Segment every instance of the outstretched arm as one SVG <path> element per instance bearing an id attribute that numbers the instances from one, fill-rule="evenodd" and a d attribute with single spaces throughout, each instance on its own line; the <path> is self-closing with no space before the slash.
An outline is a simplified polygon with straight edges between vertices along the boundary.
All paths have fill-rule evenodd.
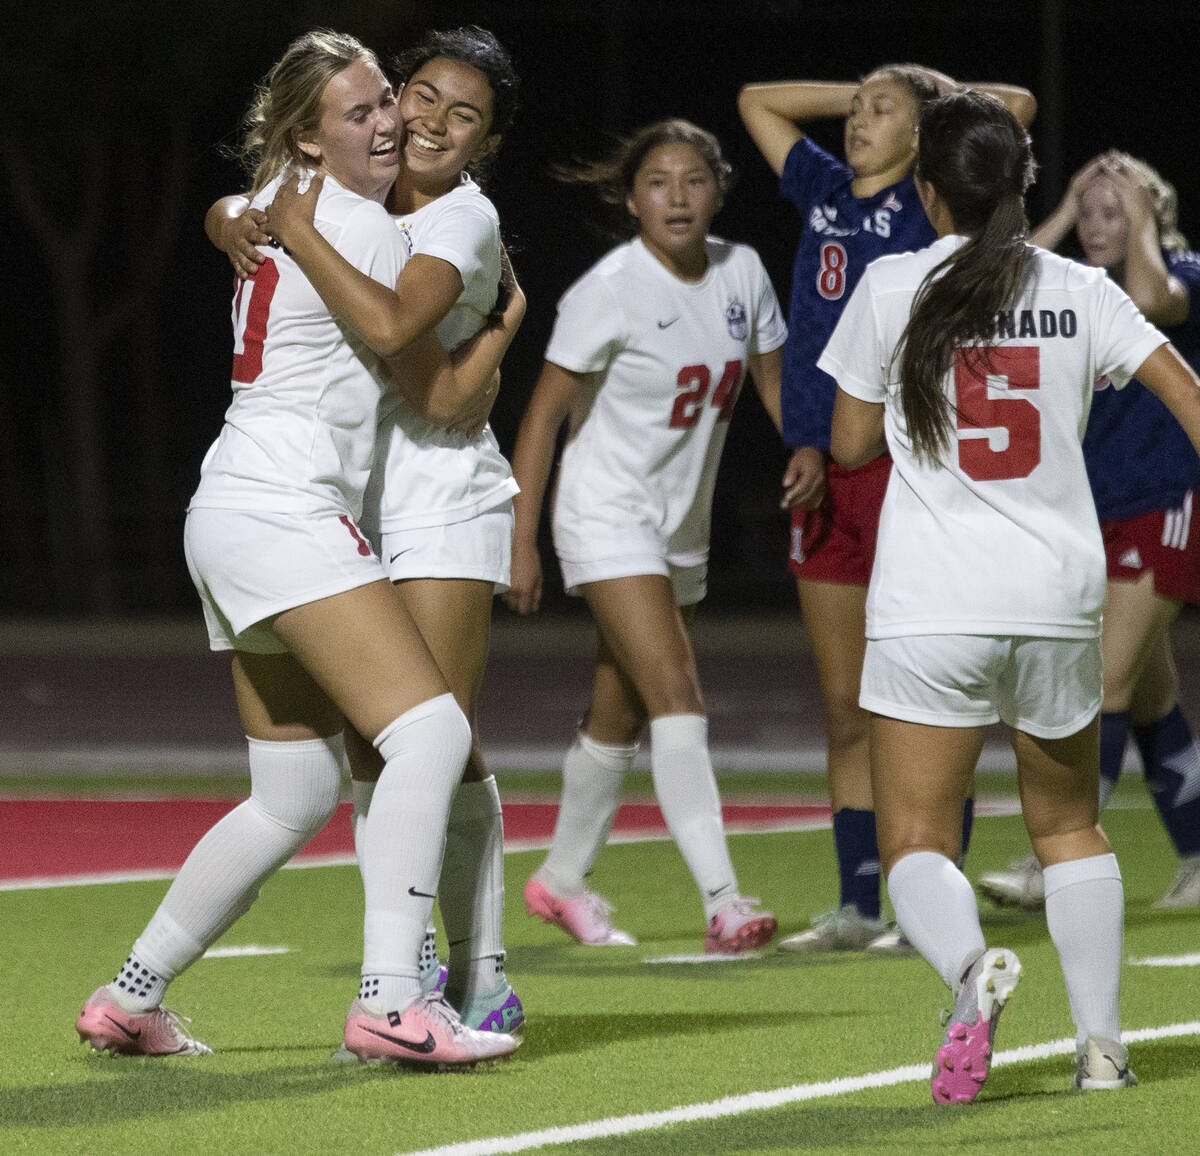
<path id="1" fill-rule="evenodd" d="M 522 614 L 531 614 L 539 608 L 542 589 L 542 569 L 537 547 L 537 536 L 543 503 L 552 467 L 558 433 L 586 379 L 546 360 L 519 427 L 512 458 L 513 474 L 521 490 L 514 499 L 515 521 L 513 541 L 510 586 L 504 598 L 512 609 Z"/>

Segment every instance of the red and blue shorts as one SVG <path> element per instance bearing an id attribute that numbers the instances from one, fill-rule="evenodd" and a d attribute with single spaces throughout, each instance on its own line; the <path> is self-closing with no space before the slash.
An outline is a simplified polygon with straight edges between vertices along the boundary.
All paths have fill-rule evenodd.
<path id="1" fill-rule="evenodd" d="M 1195 495 L 1194 491 L 1186 494 L 1181 505 L 1175 509 L 1151 511 L 1130 519 L 1102 522 L 1101 527 L 1106 552 L 1108 578 L 1113 581 L 1135 582 L 1148 572 L 1153 574 L 1155 594 L 1167 599 L 1200 603 L 1200 533 L 1193 536 L 1190 532 Z"/>
<path id="2" fill-rule="evenodd" d="M 792 511 L 789 569 L 798 579 L 867 586 L 873 565 L 880 512 L 891 468 L 891 456 L 884 455 L 850 471 L 832 461 L 828 461 L 825 498 L 817 509 Z"/>

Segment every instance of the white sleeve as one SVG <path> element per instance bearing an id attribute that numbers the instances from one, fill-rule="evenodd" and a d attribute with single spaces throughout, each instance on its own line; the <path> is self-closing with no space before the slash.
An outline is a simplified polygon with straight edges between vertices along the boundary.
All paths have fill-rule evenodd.
<path id="1" fill-rule="evenodd" d="M 335 243 L 337 251 L 356 268 L 390 288 L 394 287 L 404 263 L 403 251 L 398 232 L 383 206 L 365 200 L 349 214 Z"/>
<path id="2" fill-rule="evenodd" d="M 786 342 L 787 331 L 776 293 L 760 258 L 754 253 L 758 281 L 754 304 L 754 329 L 748 352 L 758 354 L 770 352 L 782 346 Z"/>
<path id="3" fill-rule="evenodd" d="M 868 267 L 843 310 L 837 325 L 817 363 L 817 367 L 834 378 L 839 388 L 855 397 L 868 402 L 884 403 L 886 395 L 886 380 L 885 367 L 891 356 L 891 350 L 884 351 L 880 325 L 872 292 L 872 270 Z"/>
<path id="4" fill-rule="evenodd" d="M 1107 276 L 1098 281 L 1099 290 L 1093 319 L 1094 377 L 1106 376 L 1114 387 L 1122 389 L 1150 354 L 1168 339 L 1142 315 L 1125 292 Z"/>
<path id="5" fill-rule="evenodd" d="M 437 219 L 436 226 L 431 229 L 414 251 L 445 260 L 459 271 L 464 286 L 471 284 L 473 278 L 490 268 L 498 268 L 500 243 L 498 221 L 481 206 L 467 201 L 458 201 L 451 206 Z"/>
<path id="6" fill-rule="evenodd" d="M 586 275 L 563 295 L 559 303 L 556 321 L 545 354 L 545 359 L 569 371 L 577 373 L 592 373 L 604 370 L 627 343 L 623 312 L 616 296 L 602 277 Z"/>

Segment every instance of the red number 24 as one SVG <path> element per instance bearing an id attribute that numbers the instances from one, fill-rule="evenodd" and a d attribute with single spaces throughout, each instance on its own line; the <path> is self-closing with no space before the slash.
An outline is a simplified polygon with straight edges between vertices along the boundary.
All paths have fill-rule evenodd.
<path id="1" fill-rule="evenodd" d="M 953 367 L 959 430 L 958 451 L 959 466 L 970 478 L 982 481 L 1027 477 L 1040 462 L 1040 411 L 1033 403 L 1021 397 L 989 395 L 988 378 L 1006 377 L 1008 390 L 1037 390 L 1040 386 L 1040 350 L 1037 346 L 1005 347 L 989 349 L 985 355 L 957 350 Z"/>
<path id="2" fill-rule="evenodd" d="M 711 374 L 707 365 L 701 364 L 684 367 L 678 372 L 676 385 L 680 392 L 676 395 L 668 427 L 675 429 L 686 429 L 695 425 L 704 406 L 711 381 Z M 743 364 L 738 358 L 726 362 L 722 375 L 712 395 L 711 405 L 719 409 L 717 421 L 726 422 L 730 420 L 743 380 Z"/>

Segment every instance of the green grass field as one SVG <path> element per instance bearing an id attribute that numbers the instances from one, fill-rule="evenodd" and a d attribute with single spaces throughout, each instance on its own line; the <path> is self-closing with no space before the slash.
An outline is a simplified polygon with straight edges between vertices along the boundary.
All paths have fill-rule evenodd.
<path id="1" fill-rule="evenodd" d="M 0 892 L 0 930 L 8 992 L 0 1067 L 0 1153 L 182 1153 L 393 1154 L 575 1125 L 916 1066 L 925 1074 L 940 1036 L 938 1013 L 947 991 L 925 962 L 841 955 L 809 960 L 773 951 L 755 959 L 694 964 L 646 961 L 702 951 L 702 917 L 692 884 L 670 842 L 610 846 L 597 866 L 592 885 L 618 905 L 620 924 L 640 938 L 636 948 L 588 949 L 524 915 L 519 891 L 541 854 L 511 854 L 507 859 L 509 973 L 528 1010 L 525 1042 L 512 1061 L 472 1073 L 441 1076 L 331 1064 L 329 1058 L 357 983 L 362 914 L 357 872 L 349 866 L 285 871 L 268 883 L 258 904 L 221 943 L 288 947 L 287 954 L 201 960 L 171 988 L 170 1003 L 193 1018 L 193 1032 L 216 1050 L 212 1057 L 152 1061 L 94 1056 L 79 1044 L 71 1026 L 84 997 L 112 975 L 164 891 L 162 882 Z M 1142 1085 L 1125 1093 L 1073 1094 L 1069 1056 L 998 1065 L 976 1104 L 951 1108 L 932 1105 L 927 1078 L 815 1096 L 757 1110 L 735 1101 L 729 1115 L 553 1146 L 563 1154 L 745 1154 L 978 1151 L 989 1153 L 1186 1152 L 1200 1148 L 1200 1034 L 1132 1044 L 1131 1059 Z M 1174 871 L 1173 857 L 1141 785 L 1130 775 L 1105 823 L 1123 864 L 1127 894 L 1127 958 L 1200 953 L 1200 913 L 1152 910 Z M 730 842 L 743 887 L 774 907 L 785 935 L 836 901 L 831 833 L 736 836 Z M 1073 1033 L 1057 959 L 1040 916 L 997 913 L 984 907 L 987 940 L 1017 951 L 1025 976 L 1000 1024 L 998 1051 L 1057 1040 Z M 1128 965 L 1121 1011 L 1126 1032 L 1200 1020 L 1200 988 L 1195 967 Z M 1026 848 L 1018 818 L 983 818 L 976 825 L 969 874 L 1003 866 Z M 820 779 L 734 778 L 722 784 L 731 795 L 768 782 L 772 791 L 820 792 Z M 518 777 L 501 785 L 522 792 L 550 782 Z M 481 1144 L 456 1149 L 464 1154 L 519 1149 Z M 996 778 L 981 793 L 1011 791 L 1011 780 Z"/>

